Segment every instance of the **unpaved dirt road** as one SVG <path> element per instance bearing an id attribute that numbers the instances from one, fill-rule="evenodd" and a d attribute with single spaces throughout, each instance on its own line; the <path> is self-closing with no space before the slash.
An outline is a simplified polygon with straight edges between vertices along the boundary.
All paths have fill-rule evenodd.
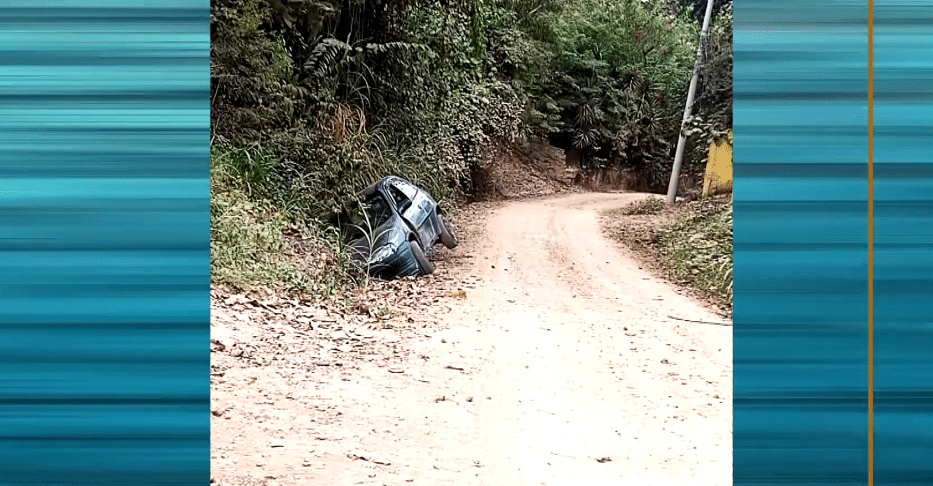
<path id="1" fill-rule="evenodd" d="M 622 250 L 601 236 L 599 214 L 645 196 L 633 194 L 587 194 L 506 203 L 487 211 L 472 228 L 463 227 L 462 245 L 441 260 L 435 281 L 437 288 L 465 288 L 466 298 L 451 298 L 436 307 L 437 329 L 418 334 L 382 331 L 395 350 L 403 346 L 405 358 L 388 363 L 371 360 L 344 371 L 312 369 L 276 375 L 270 368 L 228 369 L 227 385 L 214 387 L 215 400 L 236 404 L 222 417 L 212 418 L 213 470 L 219 483 L 236 484 L 248 475 L 274 484 L 331 485 L 478 485 L 489 486 L 558 485 L 731 485 L 732 443 L 732 328 L 671 318 L 718 323 L 722 318 L 644 270 Z"/>

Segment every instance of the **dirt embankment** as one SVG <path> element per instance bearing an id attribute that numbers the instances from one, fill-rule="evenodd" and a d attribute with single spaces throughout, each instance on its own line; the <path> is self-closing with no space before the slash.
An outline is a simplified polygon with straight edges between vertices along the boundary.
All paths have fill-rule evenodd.
<path id="1" fill-rule="evenodd" d="M 572 183 L 578 171 L 567 166 L 565 155 L 563 150 L 538 141 L 522 145 L 504 142 L 489 145 L 485 150 L 481 162 L 472 170 L 474 192 L 471 198 L 476 201 L 515 200 L 582 192 L 581 188 Z"/>

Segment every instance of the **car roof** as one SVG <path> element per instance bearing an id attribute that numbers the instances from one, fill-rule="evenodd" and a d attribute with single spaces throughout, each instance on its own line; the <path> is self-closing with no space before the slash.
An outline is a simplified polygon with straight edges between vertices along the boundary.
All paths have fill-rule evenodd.
<path id="1" fill-rule="evenodd" d="M 361 192 L 362 195 L 367 196 L 374 194 L 380 188 L 384 188 L 388 184 L 395 181 L 399 181 L 409 183 L 405 179 L 395 176 L 386 176 L 377 182 L 371 185 L 365 189 Z"/>

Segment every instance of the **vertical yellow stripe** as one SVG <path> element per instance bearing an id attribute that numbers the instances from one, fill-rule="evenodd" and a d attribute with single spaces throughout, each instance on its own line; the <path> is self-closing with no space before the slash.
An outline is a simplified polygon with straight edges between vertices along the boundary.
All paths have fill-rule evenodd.
<path id="1" fill-rule="evenodd" d="M 869 359 L 868 396 L 868 486 L 874 486 L 874 27 L 874 0 L 869 0 L 868 45 L 869 62 L 868 91 L 868 135 L 869 146 L 868 169 L 868 181 L 869 185 L 868 200 L 869 228 L 868 251 L 868 351 Z"/>

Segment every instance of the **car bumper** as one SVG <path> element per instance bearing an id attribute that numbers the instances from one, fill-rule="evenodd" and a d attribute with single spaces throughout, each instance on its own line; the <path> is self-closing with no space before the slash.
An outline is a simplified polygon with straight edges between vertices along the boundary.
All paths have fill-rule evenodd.
<path id="1" fill-rule="evenodd" d="M 379 262 L 373 263 L 369 269 L 369 274 L 373 277 L 385 280 L 389 280 L 402 277 L 419 275 L 421 271 L 408 243 L 401 246 L 393 255 Z"/>

